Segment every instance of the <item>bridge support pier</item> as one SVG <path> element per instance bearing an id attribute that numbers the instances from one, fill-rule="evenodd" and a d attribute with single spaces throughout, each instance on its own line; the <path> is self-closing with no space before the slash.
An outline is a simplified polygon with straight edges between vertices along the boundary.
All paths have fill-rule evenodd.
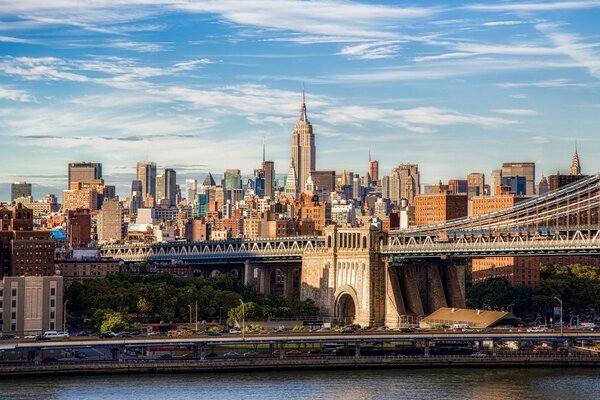
<path id="1" fill-rule="evenodd" d="M 254 283 L 253 270 L 252 264 L 251 266 L 250 260 L 246 260 L 244 263 L 244 285 L 253 285 Z"/>
<path id="2" fill-rule="evenodd" d="M 448 307 L 465 308 L 465 266 L 451 263 L 445 267 L 446 298 L 447 298 Z"/>
<path id="3" fill-rule="evenodd" d="M 262 267 L 260 268 L 259 277 L 259 293 L 261 294 L 265 294 L 265 295 L 270 293 L 270 281 L 271 269 L 268 267 Z"/>
<path id="4" fill-rule="evenodd" d="M 406 301 L 404 310 L 418 316 L 425 315 L 424 309 L 419 290 L 417 279 L 417 271 L 415 266 L 401 266 L 402 286 L 402 293 L 404 293 Z"/>
<path id="5" fill-rule="evenodd" d="M 295 270 L 292 266 L 288 266 L 285 272 L 284 291 L 284 297 L 291 299 L 294 297 L 294 274 Z"/>
<path id="6" fill-rule="evenodd" d="M 402 298 L 403 293 L 400 280 L 398 267 L 392 267 L 389 262 L 386 262 L 385 267 L 385 276 L 386 280 L 385 291 L 385 325 L 389 327 L 400 327 L 401 316 L 406 315 L 406 309 L 403 297 Z"/>
<path id="7" fill-rule="evenodd" d="M 427 293 L 427 308 L 428 313 L 447 306 L 446 298 L 441 278 L 439 263 L 426 266 L 426 273 L 427 277 L 426 281 Z"/>

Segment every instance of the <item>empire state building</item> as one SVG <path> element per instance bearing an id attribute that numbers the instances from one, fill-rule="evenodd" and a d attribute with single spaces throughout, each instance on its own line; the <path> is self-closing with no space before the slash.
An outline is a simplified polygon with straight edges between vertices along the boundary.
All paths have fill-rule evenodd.
<path id="1" fill-rule="evenodd" d="M 314 136 L 312 126 L 308 120 L 307 116 L 304 91 L 303 94 L 300 118 L 296 124 L 292 133 L 291 144 L 291 164 L 290 168 L 293 168 L 296 176 L 296 194 L 301 193 L 310 175 L 315 169 L 315 147 Z"/>

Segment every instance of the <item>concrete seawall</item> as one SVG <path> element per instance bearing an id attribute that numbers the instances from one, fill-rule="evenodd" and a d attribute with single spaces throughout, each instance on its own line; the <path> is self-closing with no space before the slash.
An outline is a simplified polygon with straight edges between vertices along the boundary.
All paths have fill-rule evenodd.
<path id="1" fill-rule="evenodd" d="M 221 372 L 286 370 L 358 369 L 397 368 L 474 367 L 483 368 L 518 367 L 600 367 L 600 357 L 502 357 L 438 356 L 422 357 L 305 357 L 279 359 L 277 358 L 216 360 L 178 360 L 108 361 L 69 363 L 58 362 L 50 364 L 0 365 L 0 379 L 9 379 L 13 377 L 47 376 L 52 375 L 59 376 L 105 374 L 133 374 L 206 372 L 207 373 Z"/>

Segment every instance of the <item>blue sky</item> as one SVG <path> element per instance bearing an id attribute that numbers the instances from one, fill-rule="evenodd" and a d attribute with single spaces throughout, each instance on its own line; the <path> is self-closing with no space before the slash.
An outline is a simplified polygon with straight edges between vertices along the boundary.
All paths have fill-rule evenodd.
<path id="1" fill-rule="evenodd" d="M 346 169 L 365 174 L 369 147 L 383 174 L 401 162 L 419 163 L 423 183 L 462 177 L 471 172 L 489 173 L 506 161 L 535 161 L 538 176 L 567 170 L 576 141 L 585 173 L 600 171 L 600 138 L 597 119 L 600 114 L 600 1 L 382 1 L 378 2 L 263 0 L 230 1 L 140 0 L 0 0 L 0 199 L 7 199 L 10 182 L 21 178 L 33 183 L 36 197 L 48 192 L 60 193 L 65 187 L 68 161 L 102 161 L 106 181 L 125 195 L 138 160 L 149 159 L 177 170 L 179 180 L 239 167 L 247 175 L 260 165 L 262 140 L 279 173 L 285 173 L 289 165 L 290 132 L 299 115 L 302 86 L 306 86 L 308 114 L 316 133 L 317 169 Z"/>

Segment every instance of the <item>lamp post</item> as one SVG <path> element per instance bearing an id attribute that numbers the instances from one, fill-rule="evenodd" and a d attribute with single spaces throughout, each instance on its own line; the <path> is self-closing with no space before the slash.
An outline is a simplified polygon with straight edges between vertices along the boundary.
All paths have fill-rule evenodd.
<path id="1" fill-rule="evenodd" d="M 64 302 L 63 315 L 63 332 L 67 331 L 66 330 L 66 326 L 67 312 L 67 305 L 69 301 L 68 299 Z"/>
<path id="2" fill-rule="evenodd" d="M 242 299 L 240 299 L 240 300 L 242 307 L 242 340 L 245 340 L 245 305 Z"/>
<path id="3" fill-rule="evenodd" d="M 507 307 L 507 311 L 511 313 L 511 314 L 513 313 L 513 309 L 515 302 L 516 301 L 511 302 Z"/>
<path id="4" fill-rule="evenodd" d="M 555 296 L 554 295 L 554 299 L 555 299 L 559 302 L 560 306 L 560 335 L 563 336 L 563 303 L 561 299 Z"/>
<path id="5" fill-rule="evenodd" d="M 195 306 L 195 327 L 196 333 L 198 330 L 198 301 L 196 301 Z"/>
<path id="6" fill-rule="evenodd" d="M 190 305 L 192 304 L 188 305 L 189 313 L 189 322 L 191 326 L 192 320 L 192 305 Z"/>

